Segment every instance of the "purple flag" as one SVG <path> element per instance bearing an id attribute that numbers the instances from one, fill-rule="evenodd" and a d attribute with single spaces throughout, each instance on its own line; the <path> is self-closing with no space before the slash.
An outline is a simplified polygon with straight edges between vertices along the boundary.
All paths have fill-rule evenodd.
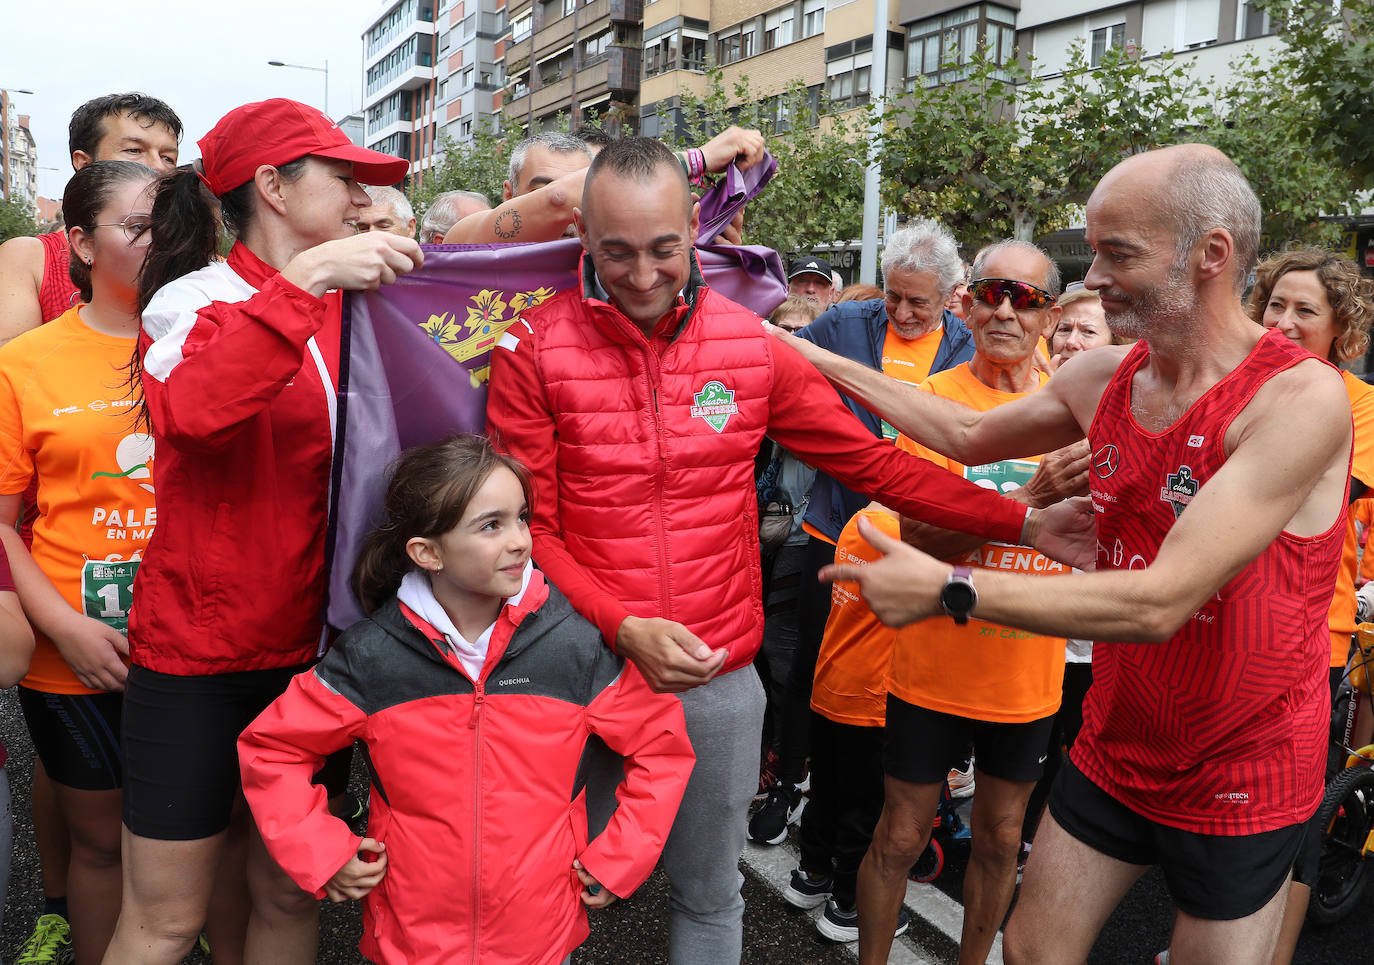
<path id="1" fill-rule="evenodd" d="M 433 442 L 457 431 L 483 432 L 491 349 L 521 312 L 578 283 L 578 264 L 583 250 L 576 238 L 544 243 L 508 245 L 426 246 L 424 267 L 375 292 L 347 293 L 344 304 L 344 331 L 329 549 L 330 583 L 327 622 L 344 629 L 363 616 L 348 583 L 363 537 L 379 522 L 387 468 L 403 448 Z M 764 316 L 786 296 L 786 280 L 778 254 L 765 248 L 720 246 L 697 249 L 698 259 L 707 285 Z"/>

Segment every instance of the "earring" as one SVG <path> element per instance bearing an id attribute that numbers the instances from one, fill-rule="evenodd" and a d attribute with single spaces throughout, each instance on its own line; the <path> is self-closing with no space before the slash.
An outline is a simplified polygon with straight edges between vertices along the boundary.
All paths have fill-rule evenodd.
<path id="1" fill-rule="evenodd" d="M 93 268 L 93 258 L 87 258 L 86 261 L 88 268 Z"/>

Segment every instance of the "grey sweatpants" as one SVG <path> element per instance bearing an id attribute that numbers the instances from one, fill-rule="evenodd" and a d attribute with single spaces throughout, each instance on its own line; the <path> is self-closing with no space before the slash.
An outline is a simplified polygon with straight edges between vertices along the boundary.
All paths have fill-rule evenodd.
<path id="1" fill-rule="evenodd" d="M 746 839 L 748 808 L 758 785 L 759 745 L 765 698 L 757 673 L 749 664 L 680 695 L 689 735 L 697 760 L 662 858 L 670 881 L 670 965 L 737 965 L 741 958 L 743 909 L 739 863 Z M 614 807 L 613 791 L 623 774 L 619 758 L 603 747 L 586 760 L 588 824 L 593 838 L 602 831 Z"/>

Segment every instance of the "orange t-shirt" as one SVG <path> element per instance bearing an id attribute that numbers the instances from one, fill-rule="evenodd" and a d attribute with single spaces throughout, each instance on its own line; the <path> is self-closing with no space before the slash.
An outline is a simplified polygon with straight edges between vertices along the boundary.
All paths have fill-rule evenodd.
<path id="1" fill-rule="evenodd" d="M 38 476 L 37 509 L 31 553 L 36 564 L 74 609 L 126 633 L 134 575 L 156 523 L 152 478 L 153 439 L 134 427 L 136 396 L 130 394 L 124 369 L 135 351 L 136 339 L 104 335 L 86 326 L 75 307 L 43 327 L 26 333 L 0 348 L 0 494 L 21 495 L 33 475 Z M 39 691 L 64 694 L 93 693 L 79 683 L 51 641 L 36 631 L 37 647 L 23 686 Z"/>
<path id="2" fill-rule="evenodd" d="M 1360 557 L 1358 574 L 1360 583 L 1367 582 L 1374 578 L 1374 547 L 1369 542 L 1374 524 L 1374 496 L 1356 499 L 1349 508 L 1350 517 L 1361 526 L 1365 535 L 1365 545 Z"/>
<path id="3" fill-rule="evenodd" d="M 1052 715 L 1062 700 L 1065 641 L 974 619 L 961 627 L 941 615 L 897 630 L 888 684 L 890 691 L 904 701 L 933 711 L 984 721 L 1013 723 L 1028 722 Z M 1025 484 L 1034 473 L 1039 457 L 965 467 L 902 436 L 897 445 L 982 486 L 1008 492 Z M 921 388 L 984 412 L 1024 395 L 997 391 L 982 384 L 965 364 L 929 377 Z M 989 541 L 956 561 L 970 566 L 1030 574 L 1065 573 L 1068 568 L 1032 550 Z M 1036 371 L 1041 385 L 1049 378 L 1045 373 Z"/>
<path id="4" fill-rule="evenodd" d="M 919 384 L 928 377 L 945 333 L 942 324 L 930 332 L 913 339 L 904 338 L 889 325 L 886 332 L 881 362 L 883 374 L 910 384 Z M 895 440 L 899 434 L 896 429 L 884 420 L 880 420 L 883 439 L 890 441 Z"/>
<path id="5" fill-rule="evenodd" d="M 896 631 L 881 624 L 860 594 L 857 584 L 836 582 L 832 586 L 832 603 L 816 665 L 811 702 L 812 710 L 837 723 L 870 727 L 884 727 L 887 690 L 886 679 Z M 885 534 L 899 539 L 899 520 L 887 510 L 871 505 L 851 518 L 841 533 L 835 557 L 835 563 L 869 564 L 881 555 L 858 533 L 858 519 L 866 518 Z"/>
<path id="6" fill-rule="evenodd" d="M 1348 518 L 1341 563 L 1329 615 L 1332 642 L 1331 667 L 1345 667 L 1352 637 L 1355 629 L 1355 577 L 1358 564 L 1356 520 L 1353 508 Z M 1374 489 L 1374 388 L 1344 370 L 1342 374 L 1351 404 L 1354 432 L 1354 444 L 1350 475 Z M 1370 556 L 1366 548 L 1366 560 Z"/>

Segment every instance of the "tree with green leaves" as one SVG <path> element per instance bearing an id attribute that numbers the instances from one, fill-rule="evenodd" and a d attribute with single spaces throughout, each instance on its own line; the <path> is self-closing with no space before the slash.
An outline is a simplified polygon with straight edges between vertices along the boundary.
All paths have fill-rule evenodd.
<path id="1" fill-rule="evenodd" d="M 699 146 L 731 123 L 763 131 L 779 170 L 761 194 L 747 206 L 745 214 L 745 242 L 769 246 L 786 255 L 805 251 L 815 246 L 850 242 L 859 237 L 862 224 L 864 151 L 860 137 L 867 120 L 863 111 L 844 112 L 797 80 L 780 93 L 759 92 L 744 76 L 728 91 L 718 68 L 707 70 L 705 96 L 684 93 L 681 98 L 681 126 L 676 128 L 666 113 L 661 113 L 664 131 L 674 132 L 663 139 L 674 149 Z"/>
<path id="2" fill-rule="evenodd" d="M 33 208 L 18 198 L 0 199 L 0 243 L 15 237 L 25 237 L 38 235 L 39 231 Z"/>
<path id="3" fill-rule="evenodd" d="M 507 176 L 509 159 L 508 144 L 513 145 L 506 137 L 497 134 L 485 126 L 480 126 L 474 133 L 471 141 L 459 145 L 445 135 L 441 141 L 442 159 L 436 167 L 427 172 L 421 185 L 407 193 L 418 217 L 422 218 L 433 198 L 441 193 L 454 190 L 468 190 L 483 193 L 494 205 L 501 203 L 503 186 Z"/>
<path id="4" fill-rule="evenodd" d="M 1253 5 L 1267 15 L 1284 43 L 1278 55 L 1278 67 L 1307 111 L 1303 116 L 1308 136 L 1301 139 L 1314 145 L 1322 155 L 1332 157 L 1349 170 L 1357 189 L 1374 189 L 1374 99 L 1369 92 L 1374 71 L 1374 0 L 1252 0 Z"/>
<path id="5" fill-rule="evenodd" d="M 1325 138 L 1316 137 L 1310 120 L 1320 109 L 1297 77 L 1291 59 L 1282 52 L 1275 58 L 1246 53 L 1232 63 L 1233 78 L 1199 114 L 1199 127 L 1193 138 L 1212 144 L 1227 154 L 1245 174 L 1261 200 L 1264 233 L 1272 249 L 1293 243 L 1324 245 L 1333 243 L 1341 230 L 1341 225 L 1325 219 L 1350 214 L 1355 196 L 1351 170 Z"/>
<path id="6" fill-rule="evenodd" d="M 1125 156 L 1179 141 L 1193 118 L 1199 87 L 1187 68 L 1166 55 L 1148 59 L 1118 50 L 1108 51 L 1097 68 L 1089 66 L 1080 42 L 1071 49 L 1070 61 L 1063 73 L 1049 78 L 1036 72 L 1033 61 L 997 64 L 984 45 L 951 67 L 963 80 L 917 89 L 893 102 L 883 116 L 882 148 L 885 202 L 903 213 L 936 218 L 972 247 L 1007 235 L 1026 240 L 1065 225 L 1074 205 L 1082 205 L 1101 176 Z"/>

